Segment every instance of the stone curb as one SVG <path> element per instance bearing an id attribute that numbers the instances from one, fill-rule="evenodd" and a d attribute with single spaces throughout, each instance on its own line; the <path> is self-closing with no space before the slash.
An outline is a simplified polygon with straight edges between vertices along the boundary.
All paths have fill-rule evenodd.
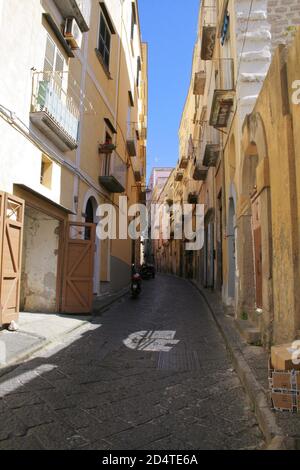
<path id="1" fill-rule="evenodd" d="M 233 326 L 228 323 L 224 314 L 224 310 L 221 302 L 215 298 L 215 294 L 206 292 L 194 282 L 192 280 L 191 283 L 198 291 L 205 301 L 220 332 L 221 333 L 231 357 L 234 367 L 254 409 L 255 415 L 261 430 L 265 438 L 267 450 L 296 450 L 296 439 L 285 436 L 276 422 L 276 418 L 270 408 L 270 404 L 263 388 L 258 382 L 246 360 L 242 352 L 242 344 L 237 332 Z"/>
<path id="2" fill-rule="evenodd" d="M 120 293 L 115 294 L 106 298 L 107 301 L 98 307 L 94 306 L 93 309 L 93 316 L 99 316 L 99 315 L 113 304 L 128 294 L 129 294 L 130 290 L 129 286 L 128 288 L 126 288 Z"/>

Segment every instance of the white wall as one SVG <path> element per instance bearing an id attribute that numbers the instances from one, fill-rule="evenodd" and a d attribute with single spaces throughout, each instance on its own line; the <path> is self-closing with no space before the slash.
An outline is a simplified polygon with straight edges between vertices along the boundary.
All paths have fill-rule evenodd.
<path id="1" fill-rule="evenodd" d="M 43 11 L 40 0 L 28 0 L 24 1 L 14 0 L 5 1 L 0 0 L 0 54 L 2 66 L 1 74 L 0 105 L 15 113 L 15 117 L 23 123 L 25 128 L 30 126 L 30 111 L 32 88 L 32 67 L 41 72 L 43 68 L 46 40 L 46 31 L 41 22 Z M 42 152 L 8 124 L 0 117 L 0 190 L 13 192 L 13 183 L 22 183 L 45 195 L 56 202 L 60 202 L 60 180 L 61 170 L 59 165 L 53 163 L 53 185 L 51 191 L 40 184 L 41 156 Z M 59 151 L 37 129 L 33 131 L 55 152 Z"/>

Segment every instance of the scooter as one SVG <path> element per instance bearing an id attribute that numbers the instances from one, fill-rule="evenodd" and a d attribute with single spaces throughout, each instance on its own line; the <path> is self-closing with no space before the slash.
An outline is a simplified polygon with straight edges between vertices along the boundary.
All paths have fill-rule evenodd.
<path id="1" fill-rule="evenodd" d="M 132 275 L 131 288 L 131 292 L 132 298 L 136 298 L 140 295 L 141 291 L 141 281 L 142 283 L 141 277 L 139 273 L 133 273 Z"/>

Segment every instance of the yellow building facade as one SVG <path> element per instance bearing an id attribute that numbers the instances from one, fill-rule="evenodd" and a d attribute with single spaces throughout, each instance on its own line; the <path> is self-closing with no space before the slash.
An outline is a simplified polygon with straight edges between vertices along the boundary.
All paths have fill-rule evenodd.
<path id="1" fill-rule="evenodd" d="M 22 222 L 23 242 L 19 253 L 20 259 L 17 268 L 16 289 L 12 289 L 11 310 L 18 309 L 17 299 L 20 295 L 21 308 L 27 311 L 56 311 L 75 308 L 77 303 L 82 311 L 90 309 L 91 303 L 89 299 L 119 291 L 130 283 L 130 265 L 139 253 L 139 241 L 134 245 L 131 240 L 100 240 L 94 231 L 99 220 L 97 209 L 102 203 L 113 204 L 118 214 L 119 196 L 125 196 L 129 205 L 141 201 L 145 192 L 147 129 L 147 54 L 147 45 L 141 41 L 138 1 L 52 0 L 20 2 L 0 0 L 0 18 L 2 41 L 0 53 L 3 63 L 8 64 L 1 77 L 0 108 L 0 131 L 2 143 L 0 153 L 0 190 L 12 205 L 14 197 L 23 201 L 24 215 Z M 72 270 L 72 261 L 84 256 L 79 245 L 81 240 L 90 241 L 90 257 Z M 66 296 L 74 299 L 66 308 Z M 80 271 L 85 263 L 89 268 L 89 272 Z M 19 31 L 13 40 L 11 30 Z M 77 249 L 71 239 L 77 240 Z M 66 259 L 71 265 L 66 268 Z"/>
<path id="2" fill-rule="evenodd" d="M 298 278 L 298 237 L 297 134 L 299 106 L 290 101 L 296 84 L 298 69 L 299 33 L 294 39 L 297 17 L 287 8 L 279 14 L 273 1 L 203 0 L 200 6 L 197 38 L 194 49 L 191 79 L 179 132 L 179 160 L 175 169 L 174 202 L 204 205 L 204 245 L 200 251 L 185 252 L 184 241 L 176 241 L 176 274 L 191 278 L 205 288 L 211 288 L 218 292 L 224 303 L 236 318 L 237 325 L 249 341 L 266 345 L 292 340 L 299 335 L 298 295 L 296 286 Z M 173 272 L 172 261 L 165 270 Z M 293 3 L 288 1 L 287 7 Z"/>

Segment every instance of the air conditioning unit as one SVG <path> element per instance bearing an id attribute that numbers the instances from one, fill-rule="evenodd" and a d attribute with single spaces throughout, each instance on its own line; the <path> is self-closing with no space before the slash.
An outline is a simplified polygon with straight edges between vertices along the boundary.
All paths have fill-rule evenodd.
<path id="1" fill-rule="evenodd" d="M 74 18 L 67 18 L 65 24 L 65 28 L 64 35 L 67 42 L 68 42 L 72 49 L 77 49 L 81 48 L 82 42 L 82 33 L 79 26 Z"/>

